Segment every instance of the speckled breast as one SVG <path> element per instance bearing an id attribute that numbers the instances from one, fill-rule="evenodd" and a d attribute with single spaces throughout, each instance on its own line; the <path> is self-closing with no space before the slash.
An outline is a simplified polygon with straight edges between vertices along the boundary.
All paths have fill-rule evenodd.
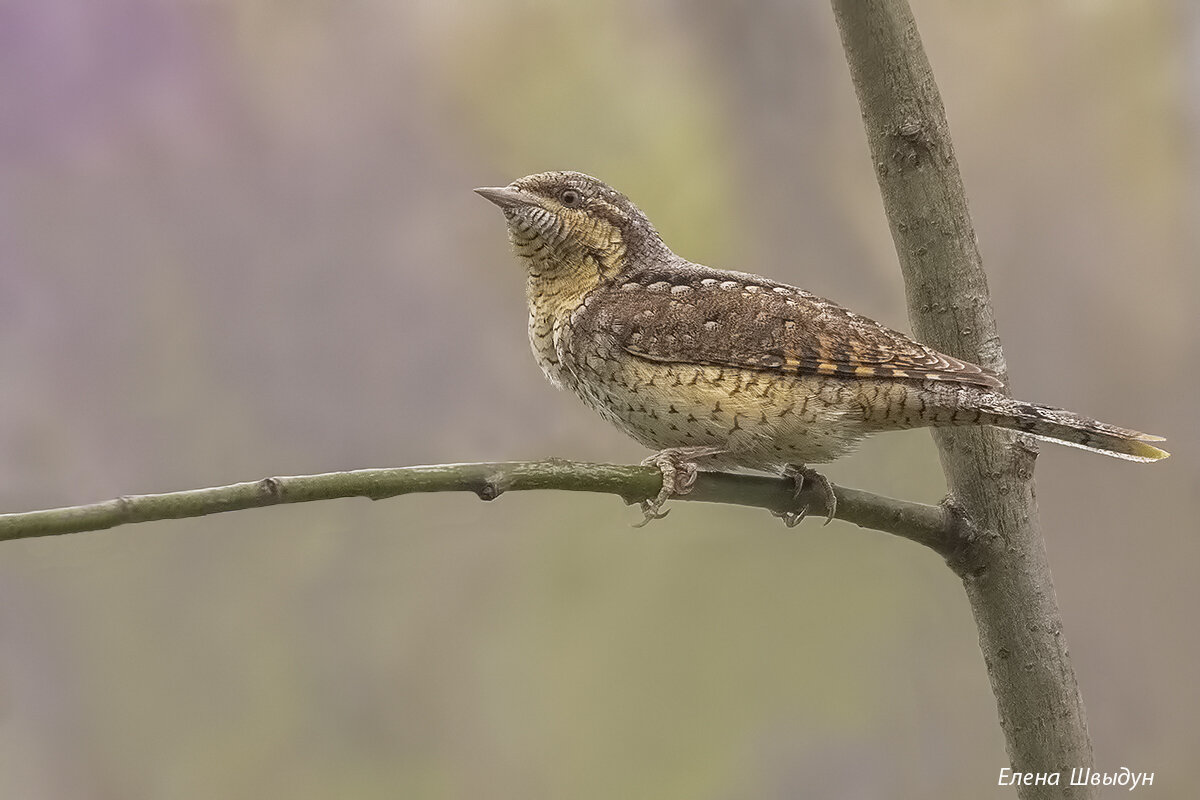
<path id="1" fill-rule="evenodd" d="M 623 351 L 611 336 L 569 346 L 569 328 L 557 339 L 559 360 L 572 377 L 568 384 L 586 404 L 637 441 L 655 450 L 680 447 L 711 446 L 723 448 L 728 455 L 706 461 L 706 465 L 774 470 L 786 464 L 822 463 L 848 451 L 866 432 L 862 415 L 850 411 L 845 381 L 826 378 L 776 375 L 751 370 L 653 362 Z"/>

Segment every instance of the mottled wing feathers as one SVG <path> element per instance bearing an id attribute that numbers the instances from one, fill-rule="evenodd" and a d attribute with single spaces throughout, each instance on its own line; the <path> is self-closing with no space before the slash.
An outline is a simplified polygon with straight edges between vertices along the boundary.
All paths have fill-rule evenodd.
<path id="1" fill-rule="evenodd" d="M 906 336 L 806 292 L 751 275 L 676 264 L 669 271 L 647 270 L 597 290 L 589 298 L 583 324 L 613 336 L 620 347 L 638 357 L 661 362 L 700 364 L 806 374 L 944 381 L 1000 389 L 1000 380 L 979 367 L 938 352 Z"/>

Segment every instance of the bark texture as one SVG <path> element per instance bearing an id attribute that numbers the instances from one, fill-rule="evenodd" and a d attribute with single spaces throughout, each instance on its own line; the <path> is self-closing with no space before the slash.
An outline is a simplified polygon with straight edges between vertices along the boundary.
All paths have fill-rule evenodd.
<path id="1" fill-rule="evenodd" d="M 982 264 L 939 93 L 907 0 L 833 0 L 833 6 L 860 104 L 874 166 L 905 281 L 910 319 L 917 338 L 947 353 L 986 366 L 1006 378 L 1006 370 Z M 1068 652 L 1037 514 L 1033 477 L 1036 449 L 1030 440 L 993 428 L 936 430 L 935 434 L 952 502 L 979 530 L 968 557 L 953 565 L 961 576 L 979 630 L 980 644 L 995 697 L 1013 772 L 1063 772 L 1059 784 L 1067 784 L 1072 767 L 1092 767 L 1093 759 L 1084 708 Z M 1090 797 L 1090 787 L 1018 786 L 1022 798 Z"/>

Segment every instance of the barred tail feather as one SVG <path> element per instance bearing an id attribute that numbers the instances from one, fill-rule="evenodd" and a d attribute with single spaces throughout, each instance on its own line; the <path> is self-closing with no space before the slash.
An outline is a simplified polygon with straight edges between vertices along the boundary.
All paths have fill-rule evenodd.
<path id="1" fill-rule="evenodd" d="M 1149 443 L 1165 441 L 1163 437 L 1148 434 L 1115 426 L 1058 408 L 1009 400 L 1005 398 L 997 398 L 981 404 L 981 409 L 994 425 L 1021 431 L 1036 437 L 1118 458 L 1140 462 L 1151 462 L 1167 458 L 1169 453 Z"/>

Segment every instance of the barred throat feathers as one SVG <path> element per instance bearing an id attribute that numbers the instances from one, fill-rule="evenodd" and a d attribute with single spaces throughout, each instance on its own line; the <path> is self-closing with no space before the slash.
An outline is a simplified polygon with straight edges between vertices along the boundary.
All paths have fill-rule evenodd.
<path id="1" fill-rule="evenodd" d="M 598 286 L 613 279 L 621 271 L 627 249 L 616 227 L 607 226 L 606 231 L 593 230 L 589 248 L 568 253 L 554 253 L 537 238 L 526 239 L 513 232 L 512 243 L 517 254 L 527 265 L 526 295 L 529 310 L 528 331 L 531 348 L 538 364 L 549 381 L 558 389 L 571 388 L 574 378 L 561 362 L 558 345 L 561 332 L 569 323 L 572 312 L 583 304 L 585 297 Z"/>

